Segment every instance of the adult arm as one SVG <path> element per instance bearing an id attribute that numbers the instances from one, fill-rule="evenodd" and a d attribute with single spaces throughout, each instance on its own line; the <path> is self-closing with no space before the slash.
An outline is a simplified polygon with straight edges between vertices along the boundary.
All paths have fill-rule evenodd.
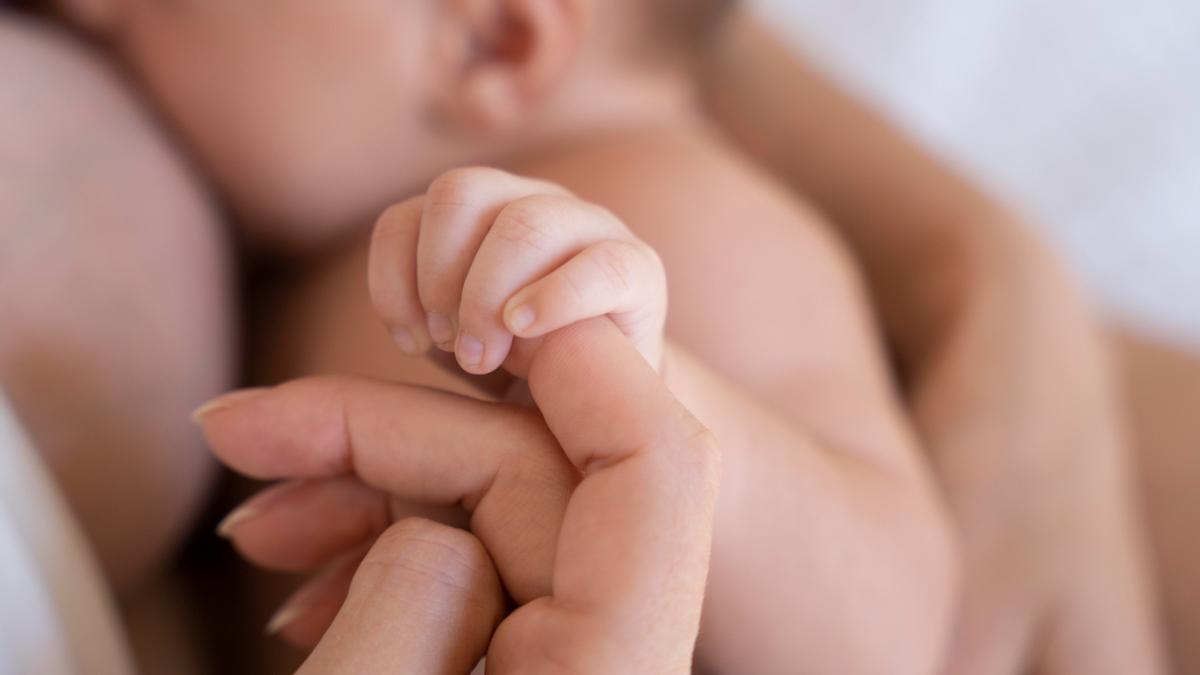
<path id="1" fill-rule="evenodd" d="M 1131 496 L 1122 436 L 1102 347 L 1079 298 L 1053 259 L 1026 232 L 1018 216 L 983 194 L 826 80 L 746 16 L 732 24 L 708 73 L 711 110 L 736 140 L 832 218 L 860 260 L 899 363 L 911 409 L 959 525 L 965 549 L 965 596 L 950 668 L 956 672 L 1007 674 L 1034 660 L 1051 671 L 1156 672 L 1162 667 L 1140 530 Z"/>

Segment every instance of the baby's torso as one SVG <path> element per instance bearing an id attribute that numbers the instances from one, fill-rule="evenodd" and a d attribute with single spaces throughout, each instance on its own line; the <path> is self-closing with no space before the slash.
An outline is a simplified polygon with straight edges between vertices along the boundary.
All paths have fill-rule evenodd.
<path id="1" fill-rule="evenodd" d="M 623 135 L 573 152 L 512 167 L 513 171 L 558 182 L 585 199 L 609 208 L 658 251 L 667 269 L 670 295 L 668 338 L 778 410 L 827 421 L 852 414 L 854 395 L 865 378 L 874 378 L 880 363 L 869 316 L 853 266 L 820 217 L 701 129 Z M 371 309 L 365 286 L 366 238 L 318 265 L 290 285 L 260 313 L 252 355 L 260 381 L 272 381 L 316 373 L 353 373 L 470 393 L 470 387 L 428 360 L 407 359 L 396 349 Z"/>

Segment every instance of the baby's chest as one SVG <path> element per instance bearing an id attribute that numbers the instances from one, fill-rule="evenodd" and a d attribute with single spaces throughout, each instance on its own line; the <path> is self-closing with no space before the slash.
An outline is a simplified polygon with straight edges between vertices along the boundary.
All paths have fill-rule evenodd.
<path id="1" fill-rule="evenodd" d="M 276 287 L 256 304 L 247 331 L 249 335 L 248 364 L 251 381 L 260 384 L 273 384 L 299 377 L 328 374 L 349 375 L 388 380 L 467 394 L 475 393 L 464 381 L 429 359 L 406 357 L 395 344 L 372 307 L 366 286 L 366 256 L 368 243 L 365 238 L 361 244 L 326 260 Z"/>
<path id="2" fill-rule="evenodd" d="M 728 376 L 739 380 L 766 381 L 782 373 L 816 373 L 823 379 L 872 365 L 877 348 L 871 313 L 857 267 L 824 218 L 805 204 L 753 189 L 742 195 L 712 190 L 666 195 L 659 204 L 646 200 L 617 211 L 628 225 L 660 254 L 667 272 L 669 293 L 668 334 L 672 340 L 696 353 Z"/>

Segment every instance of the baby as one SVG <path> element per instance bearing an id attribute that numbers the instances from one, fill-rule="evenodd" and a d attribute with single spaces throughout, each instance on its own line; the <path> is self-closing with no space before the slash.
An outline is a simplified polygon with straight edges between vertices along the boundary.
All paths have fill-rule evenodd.
<path id="1" fill-rule="evenodd" d="M 608 314 L 661 370 L 674 392 L 718 437 L 726 458 L 699 661 L 714 672 L 931 672 L 945 644 L 954 578 L 947 533 L 926 474 L 895 400 L 872 321 L 853 267 L 816 214 L 734 152 L 703 121 L 691 75 L 727 8 L 720 0 L 404 0 L 63 0 L 73 15 L 112 42 L 222 188 L 252 243 L 308 254 L 311 262 L 260 319 L 254 366 L 273 380 L 320 372 L 351 373 L 431 385 L 484 398 L 512 390 L 510 379 L 467 380 L 421 357 L 432 347 L 453 352 L 465 373 L 489 376 L 502 366 L 520 376 L 525 339 L 588 316 Z M 374 246 L 356 234 L 391 202 L 424 191 L 425 197 L 390 209 L 377 227 Z M 380 331 L 362 282 L 370 252 L 372 294 L 390 330 Z M 247 509 L 225 525 L 234 540 L 259 514 Z M 670 285 L 670 316 L 666 312 L 659 260 Z M 396 346 L 414 358 L 396 359 Z"/>

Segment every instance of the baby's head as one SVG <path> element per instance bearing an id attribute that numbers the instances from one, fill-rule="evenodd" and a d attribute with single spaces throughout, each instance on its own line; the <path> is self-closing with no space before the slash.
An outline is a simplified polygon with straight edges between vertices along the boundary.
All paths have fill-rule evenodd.
<path id="1" fill-rule="evenodd" d="M 459 165 L 499 161 L 525 149 L 584 129 L 632 121 L 680 98 L 686 68 L 731 0 L 61 0 L 73 16 L 111 42 L 138 74 L 245 218 L 301 242 L 317 240 L 333 228 L 364 220 L 391 201 L 415 191 L 439 172 Z"/>

